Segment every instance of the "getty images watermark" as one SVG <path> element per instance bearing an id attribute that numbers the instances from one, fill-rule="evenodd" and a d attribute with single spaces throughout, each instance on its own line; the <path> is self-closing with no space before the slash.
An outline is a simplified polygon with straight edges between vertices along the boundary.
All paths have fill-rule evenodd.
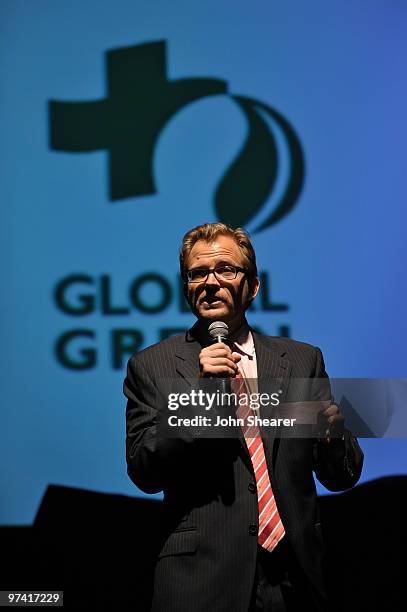
<path id="1" fill-rule="evenodd" d="M 168 417 L 168 426 L 173 427 L 239 427 L 243 428 L 260 427 L 293 427 L 297 418 L 281 418 L 261 417 L 257 412 L 262 408 L 270 407 L 275 408 L 280 405 L 280 392 L 268 393 L 227 392 L 219 390 L 212 392 L 193 389 L 189 392 L 177 393 L 169 393 L 168 398 L 168 410 L 177 411 L 181 408 L 191 407 L 197 410 L 201 410 L 212 414 L 196 414 L 192 416 L 180 416 L 174 413 Z M 223 412 L 228 408 L 235 409 L 235 414 L 218 414 L 219 408 Z"/>
<path id="2" fill-rule="evenodd" d="M 178 378 L 160 380 L 155 393 L 157 429 L 159 436 L 186 439 L 190 437 L 241 437 L 243 429 L 252 428 L 250 434 L 256 427 L 259 435 L 314 438 L 325 435 L 327 424 L 325 412 L 332 403 L 336 404 L 344 418 L 345 427 L 359 438 L 407 438 L 407 379 L 376 379 L 344 378 L 340 379 L 290 378 L 274 378 L 245 379 L 241 383 L 234 379 L 225 382 L 220 379 Z M 333 430 L 332 437 L 340 436 L 342 432 Z"/>

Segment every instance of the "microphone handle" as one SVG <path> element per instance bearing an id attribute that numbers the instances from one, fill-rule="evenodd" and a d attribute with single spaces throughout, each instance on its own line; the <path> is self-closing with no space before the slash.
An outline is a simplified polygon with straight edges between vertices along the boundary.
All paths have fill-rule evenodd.
<path id="1" fill-rule="evenodd" d="M 220 392 L 223 394 L 229 394 L 232 392 L 231 383 L 230 377 L 217 377 L 218 379 Z M 224 335 L 219 334 L 217 337 L 217 342 L 219 342 L 227 344 L 228 337 Z"/>
<path id="2" fill-rule="evenodd" d="M 229 378 L 218 378 L 219 389 L 222 394 L 229 394 L 232 392 L 231 385 L 231 379 Z"/>
<path id="3" fill-rule="evenodd" d="M 224 335 L 219 335 L 216 337 L 216 341 L 219 343 L 223 343 L 227 344 L 228 337 Z"/>

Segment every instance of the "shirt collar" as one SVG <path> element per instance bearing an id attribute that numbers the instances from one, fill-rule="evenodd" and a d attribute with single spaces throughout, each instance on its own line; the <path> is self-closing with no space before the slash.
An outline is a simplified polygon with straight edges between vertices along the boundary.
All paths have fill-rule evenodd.
<path id="1" fill-rule="evenodd" d="M 255 350 L 254 342 L 252 333 L 246 321 L 237 331 L 234 336 L 233 343 L 236 348 L 243 354 L 249 356 L 247 357 L 253 358 Z"/>

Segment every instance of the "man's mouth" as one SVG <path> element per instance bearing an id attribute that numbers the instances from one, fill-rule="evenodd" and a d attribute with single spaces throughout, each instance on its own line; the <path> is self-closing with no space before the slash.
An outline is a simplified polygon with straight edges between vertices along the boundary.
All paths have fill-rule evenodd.
<path id="1" fill-rule="evenodd" d="M 202 303 L 206 303 L 210 305 L 217 305 L 225 302 L 224 301 L 222 298 L 215 296 L 206 296 L 202 299 Z"/>

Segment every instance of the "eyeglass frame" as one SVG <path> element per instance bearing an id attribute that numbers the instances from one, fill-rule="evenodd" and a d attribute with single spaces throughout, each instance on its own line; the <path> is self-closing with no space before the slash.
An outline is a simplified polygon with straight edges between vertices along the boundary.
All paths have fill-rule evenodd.
<path id="1" fill-rule="evenodd" d="M 218 268 L 223 267 L 228 267 L 233 268 L 236 272 L 234 277 L 229 279 L 219 278 L 216 273 L 216 267 L 208 269 L 204 268 L 196 268 L 189 270 L 185 272 L 184 278 L 186 282 L 190 284 L 203 283 L 207 281 L 210 274 L 213 273 L 216 279 L 220 282 L 226 282 L 231 281 L 236 279 L 238 272 L 242 272 L 246 274 L 248 273 L 248 269 L 237 266 L 226 264 L 221 264 L 217 266 Z M 190 280 L 188 276 L 190 272 L 195 270 L 207 270 L 206 278 L 198 280 Z"/>

